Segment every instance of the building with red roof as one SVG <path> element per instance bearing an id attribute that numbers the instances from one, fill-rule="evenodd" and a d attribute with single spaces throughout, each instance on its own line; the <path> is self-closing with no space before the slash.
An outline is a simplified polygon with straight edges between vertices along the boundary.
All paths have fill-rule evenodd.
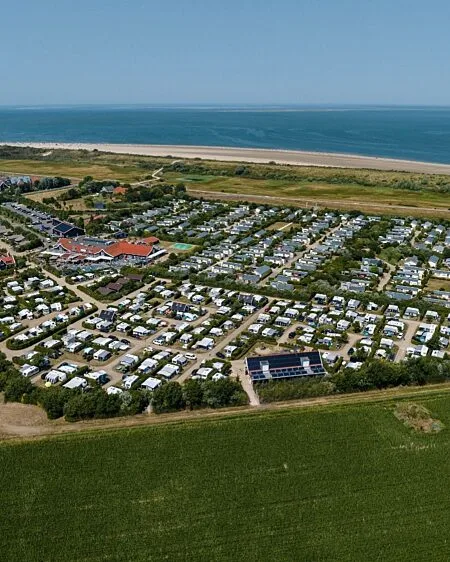
<path id="1" fill-rule="evenodd" d="M 105 248 L 105 252 L 110 256 L 114 258 L 122 257 L 126 256 L 137 257 L 141 257 L 145 258 L 149 256 L 153 251 L 153 246 L 145 243 L 132 243 L 122 240 L 110 245 Z"/>
<path id="2" fill-rule="evenodd" d="M 56 246 L 71 254 L 90 255 L 98 255 L 104 252 L 104 246 L 89 245 L 81 243 L 79 243 L 72 239 L 68 238 L 60 238 Z"/>
<path id="3" fill-rule="evenodd" d="M 121 196 L 126 194 L 127 190 L 128 189 L 122 186 L 118 186 L 113 189 L 113 194 L 115 195 L 119 195 Z"/>
<path id="4" fill-rule="evenodd" d="M 150 236 L 145 238 L 142 241 L 148 244 L 155 245 L 159 244 L 160 242 L 159 238 L 158 238 L 154 236 Z"/>
<path id="5" fill-rule="evenodd" d="M 86 258 L 94 258 L 119 259 L 128 257 L 135 258 L 147 258 L 154 252 L 154 246 L 144 241 L 137 243 L 132 243 L 123 240 L 111 243 L 112 242 L 97 240 L 84 242 L 66 238 L 60 238 L 54 249 L 63 251 L 73 257 Z"/>
<path id="6" fill-rule="evenodd" d="M 14 257 L 8 254 L 9 255 L 0 255 L 0 269 L 4 269 L 8 267 L 14 267 L 16 263 Z"/>

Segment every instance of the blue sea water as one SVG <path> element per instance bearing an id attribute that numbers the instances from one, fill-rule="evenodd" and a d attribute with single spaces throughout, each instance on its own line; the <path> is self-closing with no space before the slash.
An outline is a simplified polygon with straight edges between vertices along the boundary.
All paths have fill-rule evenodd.
<path id="1" fill-rule="evenodd" d="M 86 106 L 82 107 L 0 107 L 0 141 L 87 142 L 93 143 L 198 145 L 287 149 L 354 154 L 434 162 L 450 163 L 450 108 L 346 107 L 277 108 L 235 107 L 194 107 L 176 108 L 128 106 Z"/>

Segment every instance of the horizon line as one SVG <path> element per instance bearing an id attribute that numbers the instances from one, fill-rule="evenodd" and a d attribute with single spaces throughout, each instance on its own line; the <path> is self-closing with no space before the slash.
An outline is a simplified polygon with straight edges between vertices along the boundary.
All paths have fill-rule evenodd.
<path id="1" fill-rule="evenodd" d="M 279 109 L 292 110 L 301 109 L 305 110 L 312 109 L 320 110 L 333 109 L 337 110 L 362 109 L 404 109 L 408 110 L 419 109 L 450 109 L 450 104 L 399 104 L 377 103 L 278 103 L 228 102 L 224 103 L 220 102 L 203 103 L 199 102 L 175 102 L 171 103 L 161 102 L 118 103 L 108 102 L 106 103 L 98 102 L 92 103 L 65 103 L 43 104 L 0 104 L 0 109 L 45 109 L 80 108 L 127 108 L 168 109 L 218 109 L 222 108 L 231 109 Z"/>

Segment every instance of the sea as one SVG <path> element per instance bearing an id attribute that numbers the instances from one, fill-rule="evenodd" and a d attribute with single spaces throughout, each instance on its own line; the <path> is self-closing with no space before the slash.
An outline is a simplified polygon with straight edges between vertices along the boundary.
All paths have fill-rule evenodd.
<path id="1" fill-rule="evenodd" d="M 70 142 L 136 144 L 190 145 L 285 149 L 362 155 L 450 164 L 450 107 L 359 107 L 355 106 L 331 107 L 275 106 L 268 107 L 244 106 L 106 106 L 4 107 L 0 108 L 0 142 Z"/>

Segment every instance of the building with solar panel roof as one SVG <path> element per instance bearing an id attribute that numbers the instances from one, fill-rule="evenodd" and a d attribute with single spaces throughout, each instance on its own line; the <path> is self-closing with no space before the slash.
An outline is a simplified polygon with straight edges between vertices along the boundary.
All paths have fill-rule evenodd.
<path id="1" fill-rule="evenodd" d="M 246 370 L 253 382 L 260 382 L 272 380 L 282 380 L 309 377 L 323 376 L 327 373 L 324 368 L 320 354 L 317 350 L 312 352 L 292 353 L 277 354 L 258 357 L 248 357 L 246 360 Z"/>

